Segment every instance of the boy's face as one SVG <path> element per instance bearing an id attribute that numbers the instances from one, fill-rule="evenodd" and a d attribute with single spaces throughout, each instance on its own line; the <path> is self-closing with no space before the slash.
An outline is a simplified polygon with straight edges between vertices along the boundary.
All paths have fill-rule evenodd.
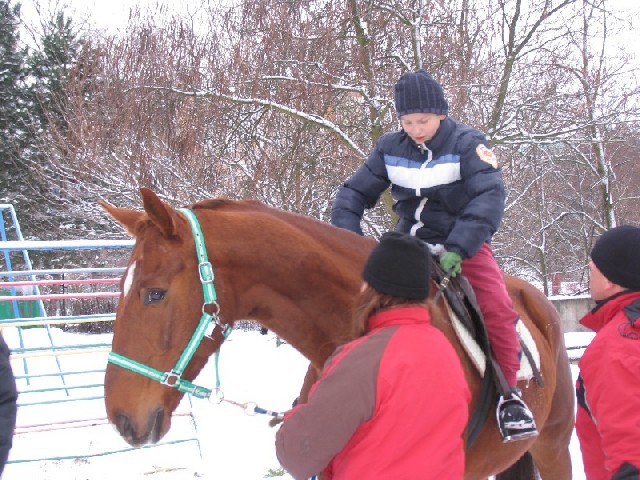
<path id="1" fill-rule="evenodd" d="M 441 121 L 447 117 L 441 114 L 427 113 L 413 113 L 404 115 L 400 119 L 401 125 L 403 129 L 415 143 L 419 145 L 429 141 L 434 137 L 440 125 Z"/>

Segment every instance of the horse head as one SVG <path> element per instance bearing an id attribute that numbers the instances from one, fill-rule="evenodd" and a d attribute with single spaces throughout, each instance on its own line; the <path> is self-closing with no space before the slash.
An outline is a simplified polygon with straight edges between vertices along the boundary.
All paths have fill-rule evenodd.
<path id="1" fill-rule="evenodd" d="M 145 212 L 114 207 L 101 201 L 104 209 L 136 239 L 128 264 L 128 268 L 121 281 L 121 296 L 117 310 L 112 349 L 113 354 L 160 372 L 171 372 L 192 337 L 203 311 L 203 301 L 179 301 L 194 297 L 194 292 L 202 291 L 195 248 L 185 218 L 147 189 L 141 189 Z M 171 415 L 183 395 L 180 391 L 110 361 L 107 365 L 105 379 L 105 399 L 108 418 L 127 442 L 135 446 L 157 441 L 170 429 Z M 219 331 L 211 337 L 204 337 L 182 374 L 185 379 L 192 380 L 203 367 L 209 357 L 221 344 L 224 337 Z"/>

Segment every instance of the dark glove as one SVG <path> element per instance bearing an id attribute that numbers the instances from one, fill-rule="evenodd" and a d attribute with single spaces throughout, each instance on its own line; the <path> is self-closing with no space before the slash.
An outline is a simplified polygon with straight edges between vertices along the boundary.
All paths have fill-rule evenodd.
<path id="1" fill-rule="evenodd" d="M 454 252 L 448 252 L 440 257 L 440 263 L 445 272 L 452 277 L 456 277 L 461 271 L 461 267 L 462 257 L 458 254 Z"/>

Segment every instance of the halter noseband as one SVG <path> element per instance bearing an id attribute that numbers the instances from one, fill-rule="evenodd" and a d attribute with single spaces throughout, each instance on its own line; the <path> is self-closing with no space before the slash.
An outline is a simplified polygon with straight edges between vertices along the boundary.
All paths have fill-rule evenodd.
<path id="1" fill-rule="evenodd" d="M 183 393 L 187 393 L 199 398 L 211 398 L 212 390 L 204 387 L 198 386 L 182 378 L 182 374 L 205 336 L 211 337 L 214 328 L 220 327 L 225 338 L 229 335 L 232 329 L 230 325 L 223 324 L 219 317 L 219 306 L 216 300 L 217 296 L 214 285 L 214 275 L 212 266 L 208 259 L 204 238 L 197 218 L 191 210 L 183 208 L 178 210 L 188 219 L 194 239 L 198 261 L 198 271 L 203 290 L 204 300 L 201 319 L 191 338 L 174 367 L 170 371 L 162 372 L 154 368 L 135 361 L 114 352 L 110 352 L 108 358 L 109 362 L 173 388 Z M 207 313 L 205 307 L 212 304 L 215 308 L 213 314 Z M 208 336 L 207 331 L 212 323 L 213 325 L 211 332 Z M 219 391 L 219 380 L 217 380 L 216 391 Z"/>

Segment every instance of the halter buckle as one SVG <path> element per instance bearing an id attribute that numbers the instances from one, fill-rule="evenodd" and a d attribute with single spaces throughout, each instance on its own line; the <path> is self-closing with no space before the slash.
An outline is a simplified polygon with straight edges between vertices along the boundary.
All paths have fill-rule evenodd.
<path id="1" fill-rule="evenodd" d="M 200 262 L 198 265 L 198 269 L 200 280 L 202 284 L 213 284 L 214 280 L 214 274 L 212 264 L 208 261 L 204 262 Z"/>

